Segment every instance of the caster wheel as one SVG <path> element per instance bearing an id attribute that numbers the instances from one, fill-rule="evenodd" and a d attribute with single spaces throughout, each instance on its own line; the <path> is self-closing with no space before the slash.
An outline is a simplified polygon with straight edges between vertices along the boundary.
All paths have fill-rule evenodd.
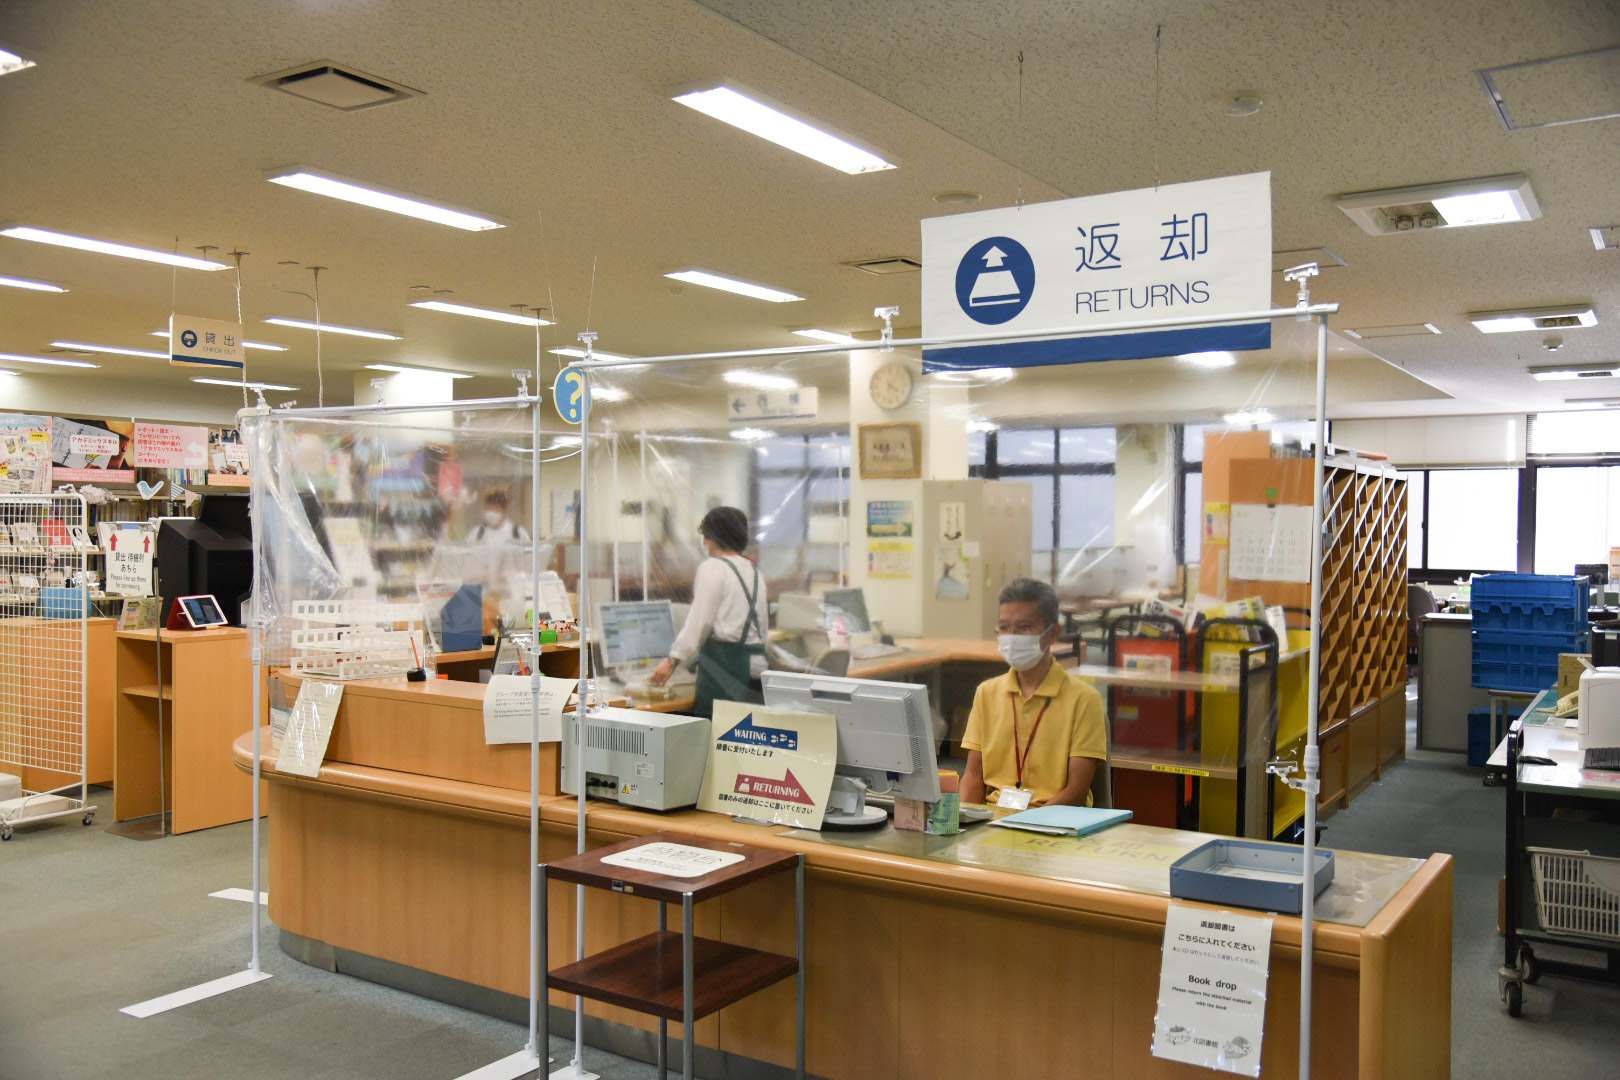
<path id="1" fill-rule="evenodd" d="M 1521 956 L 1521 966 L 1524 973 L 1523 980 L 1525 984 L 1534 985 L 1539 981 L 1541 974 L 1539 963 L 1531 953 L 1527 951 Z"/>
<path id="2" fill-rule="evenodd" d="M 82 820 L 83 826 L 89 826 L 93 824 L 94 816 L 92 813 L 87 813 Z"/>
<path id="3" fill-rule="evenodd" d="M 1522 986 L 1517 982 L 1508 982 L 1504 989 L 1504 998 L 1506 1002 L 1508 1014 L 1512 1017 L 1520 1017 L 1522 1010 Z"/>
<path id="4" fill-rule="evenodd" d="M 13 835 L 12 830 L 9 829 L 0 830 L 0 841 L 10 841 Z"/>

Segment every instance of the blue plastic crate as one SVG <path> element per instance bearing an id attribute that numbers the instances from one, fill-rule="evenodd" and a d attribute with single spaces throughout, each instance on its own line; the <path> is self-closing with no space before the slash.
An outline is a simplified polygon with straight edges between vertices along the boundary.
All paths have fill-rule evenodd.
<path id="1" fill-rule="evenodd" d="M 1580 612 L 1583 619 L 1590 600 L 1590 584 L 1585 577 L 1502 573 L 1477 577 L 1471 582 L 1471 606 L 1482 601 L 1493 604 L 1512 602 L 1553 602 L 1569 610 Z"/>
<path id="2" fill-rule="evenodd" d="M 1482 599 L 1473 596 L 1470 603 L 1473 629 L 1480 630 L 1520 631 L 1560 633 L 1574 635 L 1585 631 L 1587 623 L 1587 613 L 1585 607 L 1573 608 L 1559 600 L 1505 599 Z"/>
<path id="3" fill-rule="evenodd" d="M 1472 636 L 1472 684 L 1477 687 L 1526 692 L 1538 692 L 1556 684 L 1558 677 L 1558 658 L 1560 654 L 1586 652 L 1587 633 L 1576 634 L 1519 630 L 1474 630 Z"/>

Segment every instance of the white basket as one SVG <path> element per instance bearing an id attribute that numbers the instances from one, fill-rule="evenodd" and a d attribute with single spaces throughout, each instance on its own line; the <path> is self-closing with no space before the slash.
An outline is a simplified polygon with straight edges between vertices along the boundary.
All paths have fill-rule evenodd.
<path id="1" fill-rule="evenodd" d="M 1539 922 L 1544 931 L 1620 941 L 1620 859 L 1558 849 L 1529 847 L 1537 899 Z"/>

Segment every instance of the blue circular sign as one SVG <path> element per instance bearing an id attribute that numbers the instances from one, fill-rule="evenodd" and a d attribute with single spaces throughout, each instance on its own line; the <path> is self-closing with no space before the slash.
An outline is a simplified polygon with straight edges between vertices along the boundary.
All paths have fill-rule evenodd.
<path id="1" fill-rule="evenodd" d="M 198 339 L 196 332 L 192 330 L 184 330 L 181 335 L 181 341 L 184 347 L 188 348 L 193 348 L 196 346 Z"/>
<path id="2" fill-rule="evenodd" d="M 563 369 L 558 375 L 553 386 L 554 407 L 565 423 L 578 424 L 582 422 L 589 399 L 589 388 L 584 370 L 576 365 Z"/>
<path id="3" fill-rule="evenodd" d="M 1024 310 L 1032 296 L 1036 277 L 1031 256 L 1021 243 L 1006 237 L 998 236 L 984 239 L 970 247 L 958 265 L 955 282 L 956 296 L 960 308 L 968 317 L 981 324 L 1000 325 L 1012 320 Z"/>

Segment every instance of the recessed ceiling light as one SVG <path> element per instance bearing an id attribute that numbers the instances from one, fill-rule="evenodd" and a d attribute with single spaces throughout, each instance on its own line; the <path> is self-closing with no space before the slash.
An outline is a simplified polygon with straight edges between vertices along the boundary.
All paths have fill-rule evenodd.
<path id="1" fill-rule="evenodd" d="M 966 370 L 940 370 L 932 373 L 933 377 L 941 382 L 972 384 L 998 384 L 1012 380 L 1017 372 L 1009 366 Z"/>
<path id="2" fill-rule="evenodd" d="M 1224 108 L 1224 114 L 1230 117 L 1246 117 L 1254 115 L 1261 111 L 1263 100 L 1258 94 L 1240 94 L 1229 101 Z"/>
<path id="3" fill-rule="evenodd" d="M 837 344 L 855 344 L 859 339 L 852 336 L 825 330 L 811 328 L 790 331 L 794 335 L 825 342 Z"/>
<path id="4" fill-rule="evenodd" d="M 27 60 L 18 55 L 0 48 L 0 75 L 8 74 L 36 66 L 34 61 Z"/>
<path id="5" fill-rule="evenodd" d="M 170 353 L 122 348 L 67 341 L 54 341 L 50 343 L 52 347 L 91 353 L 113 354 L 160 359 L 170 359 Z"/>
<path id="6" fill-rule="evenodd" d="M 775 303 L 802 301 L 802 296 L 767 286 L 728 277 L 700 269 L 689 269 L 664 274 L 669 278 Z"/>
<path id="7" fill-rule="evenodd" d="M 1229 351 L 1202 351 L 1177 356 L 1178 360 L 1196 367 L 1208 369 L 1220 369 L 1234 366 L 1238 362 L 1235 354 Z"/>
<path id="8" fill-rule="evenodd" d="M 266 180 L 276 184 L 470 231 L 486 231 L 505 227 L 503 223 L 482 215 L 447 205 L 431 202 L 410 194 L 346 178 L 319 170 L 296 166 L 268 170 L 264 175 Z"/>
<path id="9" fill-rule="evenodd" d="M 629 399 L 630 395 L 628 391 L 622 388 L 610 386 L 594 385 L 591 391 L 592 401 L 611 402 L 622 402 Z"/>
<path id="10" fill-rule="evenodd" d="M 1243 409 L 1224 414 L 1223 418 L 1224 422 L 1230 425 L 1257 425 L 1271 422 L 1276 418 L 1269 410 L 1261 408 L 1254 409 Z"/>
<path id="11" fill-rule="evenodd" d="M 0 353 L 0 361 L 15 362 L 52 366 L 80 368 L 99 368 L 100 365 L 91 362 L 83 361 L 36 357 L 5 353 Z"/>
<path id="12" fill-rule="evenodd" d="M 1520 173 L 1468 180 L 1340 195 L 1335 204 L 1365 231 L 1374 235 L 1533 220 L 1541 213 L 1527 177 Z"/>
<path id="13" fill-rule="evenodd" d="M 705 114 L 851 175 L 885 170 L 897 167 L 877 152 L 803 114 L 739 83 L 728 79 L 711 81 L 671 91 L 672 99 Z"/>
<path id="14" fill-rule="evenodd" d="M 1586 379 L 1608 379 L 1620 377 L 1620 364 L 1610 363 L 1532 367 L 1528 369 L 1532 377 L 1539 381 L 1572 381 Z"/>
<path id="15" fill-rule="evenodd" d="M 0 376 L 17 376 L 19 373 L 15 371 L 7 369 L 0 369 Z"/>
<path id="16" fill-rule="evenodd" d="M 933 201 L 945 205 L 969 205 L 979 202 L 983 196 L 977 192 L 962 190 L 941 191 L 932 196 Z"/>
<path id="17" fill-rule="evenodd" d="M 207 270 L 222 270 L 228 268 L 226 264 L 209 260 L 190 257 L 151 249 L 147 249 L 26 226 L 12 225 L 0 229 L 1 235 L 87 251 L 119 256 L 184 268 Z"/>
<path id="18" fill-rule="evenodd" d="M 249 382 L 201 377 L 194 377 L 190 381 L 201 384 L 239 388 L 245 385 L 251 388 L 273 391 L 297 391 L 298 387 L 269 383 Z"/>
<path id="19" fill-rule="evenodd" d="M 998 430 L 999 425 L 991 421 L 982 419 L 968 420 L 964 428 L 971 433 L 988 433 Z"/>
<path id="20" fill-rule="evenodd" d="M 1369 339 L 1411 336 L 1428 336 L 1439 335 L 1443 332 L 1432 323 L 1422 323 L 1420 324 L 1395 324 L 1380 326 L 1370 326 L 1343 330 L 1346 336 L 1356 339 Z"/>
<path id="21" fill-rule="evenodd" d="M 280 317 L 273 317 L 262 320 L 268 324 L 369 338 L 374 339 L 395 341 L 404 339 L 399 335 L 385 332 L 325 323 L 318 324 L 304 320 Z"/>
<path id="22" fill-rule="evenodd" d="M 559 347 L 547 350 L 550 354 L 573 358 L 584 358 L 586 354 L 585 350 L 575 347 Z M 631 359 L 630 357 L 595 350 L 590 354 L 595 360 L 608 361 L 617 361 Z"/>
<path id="23" fill-rule="evenodd" d="M 1589 305 L 1570 305 L 1572 306 L 1476 312 L 1470 312 L 1467 317 L 1482 333 L 1498 333 L 1566 329 L 1595 326 L 1598 321 L 1594 309 Z"/>
<path id="24" fill-rule="evenodd" d="M 421 301 L 409 303 L 413 307 L 480 318 L 489 320 L 536 327 L 554 325 L 549 320 L 493 309 L 456 304 L 440 301 Z"/>
<path id="25" fill-rule="evenodd" d="M 745 370 L 733 370 L 725 372 L 723 378 L 729 385 L 764 390 L 791 390 L 799 388 L 799 383 L 792 378 Z"/>
<path id="26" fill-rule="evenodd" d="M 744 441 L 755 442 L 773 437 L 773 432 L 765 429 L 746 427 L 733 430 L 729 432 L 731 438 Z"/>
<path id="27" fill-rule="evenodd" d="M 447 376 L 452 379 L 461 379 L 472 378 L 472 374 L 447 371 L 446 370 L 404 366 L 381 363 L 363 365 L 366 369 L 385 371 L 395 373 L 417 373 Z"/>
<path id="28" fill-rule="evenodd" d="M 5 276 L 0 276 L 0 286 L 5 286 L 36 291 L 59 293 L 65 293 L 70 291 L 64 287 L 49 283 Z"/>
<path id="29" fill-rule="evenodd" d="M 284 352 L 289 351 L 287 347 L 274 344 L 244 340 L 241 343 L 244 348 L 268 351 Z M 169 330 L 155 330 L 149 335 L 167 339 L 171 336 Z"/>

